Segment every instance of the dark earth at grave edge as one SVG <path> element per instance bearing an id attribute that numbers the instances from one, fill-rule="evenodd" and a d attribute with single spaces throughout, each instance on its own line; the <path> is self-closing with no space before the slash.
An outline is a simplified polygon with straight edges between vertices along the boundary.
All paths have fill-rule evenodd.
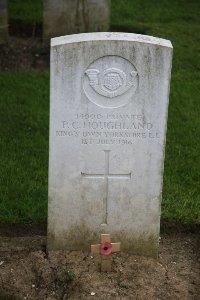
<path id="1" fill-rule="evenodd" d="M 46 233 L 45 224 L 41 231 L 41 224 L 30 226 L 15 226 L 18 237 L 9 237 L 9 226 L 4 228 L 6 236 L 0 236 L 0 268 L 1 272 L 0 281 L 0 299 L 32 299 L 91 299 L 91 293 L 95 293 L 95 299 L 149 299 L 153 300 L 160 299 L 191 299 L 195 300 L 199 299 L 200 289 L 200 260 L 199 249 L 200 243 L 198 233 L 181 232 L 173 231 L 161 234 L 159 254 L 158 260 L 148 257 L 130 255 L 121 252 L 111 255 L 113 272 L 101 273 L 99 269 L 100 255 L 95 255 L 91 256 L 91 253 L 80 251 L 53 252 L 48 254 L 45 249 L 46 241 Z M 3 226 L 1 225 L 0 230 L 3 235 Z M 11 225 L 10 230 L 13 231 L 14 225 Z"/>

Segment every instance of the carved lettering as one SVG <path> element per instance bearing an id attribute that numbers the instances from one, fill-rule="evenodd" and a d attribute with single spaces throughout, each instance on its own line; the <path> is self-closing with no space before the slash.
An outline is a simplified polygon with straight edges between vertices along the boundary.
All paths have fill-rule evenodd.
<path id="1" fill-rule="evenodd" d="M 56 131 L 56 137 L 81 138 L 81 145 L 90 145 L 94 144 L 99 145 L 107 145 L 111 144 L 120 145 L 132 145 L 136 139 L 142 140 L 147 138 L 151 139 L 155 139 L 159 138 L 159 133 L 154 129 L 154 125 L 150 122 L 147 122 L 146 117 L 141 114 L 99 114 L 89 113 L 85 114 L 76 114 L 74 119 L 61 121 L 61 129 Z"/>

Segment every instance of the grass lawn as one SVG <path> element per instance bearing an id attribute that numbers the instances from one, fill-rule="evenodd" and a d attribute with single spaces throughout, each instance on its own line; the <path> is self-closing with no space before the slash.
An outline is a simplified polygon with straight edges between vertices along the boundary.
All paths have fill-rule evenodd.
<path id="1" fill-rule="evenodd" d="M 48 93 L 49 75 L 47 72 L 15 72 L 8 71 L 0 73 L 1 92 L 0 111 L 1 137 L 0 142 L 1 155 L 0 164 L 1 173 L 0 180 L 0 221 L 11 223 L 28 222 L 32 221 L 34 222 L 45 221 L 47 214 L 47 178 L 48 156 L 48 115 L 49 97 Z"/>
<path id="2" fill-rule="evenodd" d="M 135 32 L 144 32 L 149 35 L 170 39 L 174 47 L 174 54 L 171 87 L 166 152 L 162 212 L 162 218 L 169 221 L 178 221 L 191 224 L 200 223 L 200 160 L 199 156 L 200 142 L 200 72 L 200 56 L 200 23 L 200 2 L 183 0 L 142 0 L 112 0 L 111 13 L 111 25 Z M 48 72 L 28 71 L 13 72 L 9 71 L 0 71 L 0 78 L 1 93 L 0 98 L 0 117 L 1 133 L 0 147 L 1 151 L 0 206 L 0 221 L 9 223 L 30 222 L 41 222 L 46 221 L 47 211 L 47 176 L 48 154 L 48 130 L 49 76 Z M 10 18 L 33 22 L 42 22 L 41 1 L 24 1 L 10 0 L 9 4 L 10 12 Z"/>

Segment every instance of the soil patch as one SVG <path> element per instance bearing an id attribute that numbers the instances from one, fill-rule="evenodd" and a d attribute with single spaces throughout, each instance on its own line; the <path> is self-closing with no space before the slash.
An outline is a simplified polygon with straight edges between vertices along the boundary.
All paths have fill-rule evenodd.
<path id="1" fill-rule="evenodd" d="M 7 237 L 16 237 L 35 236 L 46 236 L 47 234 L 47 225 L 46 223 L 32 224 L 8 224 L 0 223 L 0 236 Z"/>
<path id="2" fill-rule="evenodd" d="M 11 36 L 24 37 L 42 37 L 42 23 L 36 22 L 27 22 L 19 20 L 11 20 L 13 19 L 9 20 L 9 33 Z"/>
<path id="3" fill-rule="evenodd" d="M 122 253 L 112 254 L 112 260 L 113 272 L 105 273 L 101 273 L 99 270 L 100 255 L 93 256 L 88 252 L 74 251 L 46 253 L 45 249 L 46 245 L 46 240 L 45 236 L 39 236 L 35 235 L 23 237 L 0 237 L 0 299 L 72 299 L 145 299 L 158 300 L 169 299 L 173 300 L 180 299 L 185 300 L 191 299 L 195 300 L 199 299 L 200 291 L 200 273 L 199 240 L 197 234 L 174 233 L 169 235 L 163 234 L 160 242 L 160 251 L 158 260 L 146 257 L 141 257 Z"/>
<path id="4" fill-rule="evenodd" d="M 42 42 L 41 38 L 25 38 L 9 37 L 8 43 L 4 45 L 0 45 L 0 70 L 8 70 L 31 69 L 44 69 L 49 68 L 50 55 L 50 51 L 49 47 L 45 47 Z"/>

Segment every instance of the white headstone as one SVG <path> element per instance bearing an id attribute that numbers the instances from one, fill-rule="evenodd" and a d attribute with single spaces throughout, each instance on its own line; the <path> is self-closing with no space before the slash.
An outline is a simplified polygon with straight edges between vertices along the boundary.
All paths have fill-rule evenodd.
<path id="1" fill-rule="evenodd" d="M 134 253 L 157 256 L 160 221 L 160 210 L 167 116 L 172 53 L 172 46 L 170 41 L 152 37 L 133 34 L 119 33 L 92 33 L 68 36 L 52 39 L 51 46 L 51 88 L 50 133 L 49 181 L 48 250 L 69 249 L 89 249 L 90 245 L 98 241 L 100 233 L 111 233 L 113 242 L 120 241 L 122 250 Z"/>
<path id="2" fill-rule="evenodd" d="M 44 0 L 43 19 L 43 37 L 44 41 L 54 37 L 69 34 L 85 32 L 92 32 L 105 31 L 109 30 L 109 14 L 110 0 L 51 0 Z"/>

